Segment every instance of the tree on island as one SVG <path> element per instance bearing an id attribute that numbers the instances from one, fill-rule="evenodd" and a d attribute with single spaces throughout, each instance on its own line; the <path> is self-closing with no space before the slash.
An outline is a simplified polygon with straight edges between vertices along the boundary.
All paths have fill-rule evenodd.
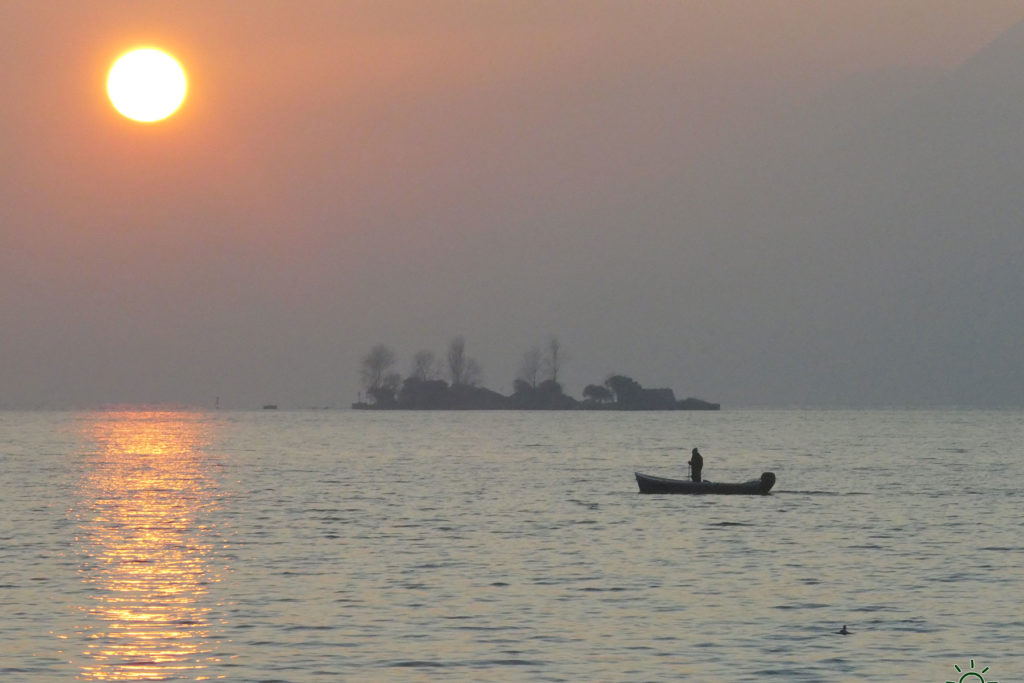
<path id="1" fill-rule="evenodd" d="M 375 403 L 382 405 L 394 404 L 395 394 L 401 381 L 400 375 L 388 372 L 396 364 L 396 355 L 391 348 L 383 344 L 376 344 L 363 359 L 361 366 L 361 378 L 362 384 L 368 396 L 373 399 Z"/>
<path id="2" fill-rule="evenodd" d="M 408 378 L 403 382 L 397 398 L 397 407 L 411 409 L 423 409 L 447 407 L 449 388 L 448 383 L 441 379 L 423 379 L 413 376 Z"/>
<path id="3" fill-rule="evenodd" d="M 582 394 L 585 399 L 596 404 L 605 404 L 611 402 L 614 398 L 613 392 L 608 387 L 601 385 L 589 384 L 584 389 Z"/>
<path id="4" fill-rule="evenodd" d="M 482 372 L 479 363 L 474 359 L 467 356 L 465 349 L 465 340 L 463 336 L 459 335 L 450 342 L 447 357 L 450 382 L 453 387 L 461 385 L 470 386 L 475 386 L 481 382 Z"/>
<path id="5" fill-rule="evenodd" d="M 625 410 L 720 410 L 720 404 L 707 402 L 694 398 L 688 398 L 681 401 L 677 401 L 673 390 L 669 388 L 645 388 L 638 382 L 627 376 L 617 374 L 610 377 L 605 381 L 605 385 L 615 394 L 615 400 L 614 405 L 616 409 Z"/>
<path id="6" fill-rule="evenodd" d="M 443 373 L 443 368 L 441 363 L 433 352 L 428 350 L 420 350 L 414 355 L 410 374 L 402 384 L 397 397 L 397 407 L 411 409 L 425 409 L 445 405 L 449 388 L 447 382 L 440 378 Z"/>
<path id="7" fill-rule="evenodd" d="M 558 409 L 570 409 L 579 407 L 576 400 L 564 394 L 563 388 L 557 380 L 558 374 L 564 360 L 560 343 L 556 337 L 552 334 L 544 351 L 537 345 L 530 348 L 523 356 L 520 367 L 513 385 L 513 393 L 511 397 L 511 407 L 517 409 L 547 410 Z M 539 382 L 541 375 L 546 373 L 549 377 Z"/>
<path id="8" fill-rule="evenodd" d="M 551 335 L 548 341 L 547 348 L 547 354 L 545 358 L 545 365 L 548 371 L 548 376 L 552 381 L 557 382 L 559 373 L 565 363 L 565 359 L 561 349 L 561 343 L 555 335 Z"/>
<path id="9" fill-rule="evenodd" d="M 532 346 L 524 355 L 515 382 L 522 382 L 532 389 L 536 388 L 538 383 L 543 364 L 543 358 L 541 350 L 539 346 Z"/>
<path id="10" fill-rule="evenodd" d="M 565 394 L 557 378 L 565 357 L 558 339 L 552 335 L 544 351 L 537 345 L 527 351 L 514 383 L 513 395 L 505 396 L 480 385 L 482 371 L 478 362 L 467 355 L 465 339 L 460 334 L 450 342 L 446 358 L 450 384 L 439 377 L 445 369 L 431 351 L 418 351 L 413 358 L 410 375 L 403 382 L 399 374 L 391 371 L 397 361 L 394 351 L 385 344 L 377 344 L 363 357 L 360 370 L 362 385 L 366 392 L 367 402 L 356 402 L 354 408 L 441 410 L 515 409 L 528 410 L 559 410 L 582 409 L 611 410 L 719 410 L 719 405 L 691 397 L 677 402 L 673 390 L 668 388 L 647 389 L 628 376 L 617 374 L 608 377 L 603 385 L 589 384 L 583 391 L 584 402 L 580 402 Z M 542 373 L 550 376 L 539 382 Z"/>
<path id="11" fill-rule="evenodd" d="M 579 404 L 576 400 L 564 394 L 562 387 L 559 383 L 551 379 L 547 379 L 534 386 L 521 379 L 516 379 L 514 385 L 514 392 L 511 398 L 511 407 L 516 409 L 539 410 L 563 410 L 577 408 Z"/>
<path id="12" fill-rule="evenodd" d="M 561 344 L 556 336 L 551 335 L 543 352 L 540 346 L 534 346 L 524 353 L 516 379 L 524 382 L 536 390 L 542 373 L 547 374 L 547 379 L 557 383 L 559 373 L 564 363 L 564 355 L 561 349 Z"/>
<path id="13" fill-rule="evenodd" d="M 623 406 L 634 404 L 638 401 L 643 389 L 639 382 L 627 376 L 616 374 L 607 378 L 604 383 L 607 388 L 614 394 L 616 403 Z"/>
<path id="14" fill-rule="evenodd" d="M 442 372 L 441 366 L 434 353 L 428 350 L 421 350 L 416 353 L 413 358 L 412 368 L 409 377 L 423 381 L 427 381 L 439 379 Z"/>

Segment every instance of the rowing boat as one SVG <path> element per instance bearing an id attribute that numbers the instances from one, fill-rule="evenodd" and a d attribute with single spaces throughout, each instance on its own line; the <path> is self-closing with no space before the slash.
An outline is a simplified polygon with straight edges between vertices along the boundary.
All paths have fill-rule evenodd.
<path id="1" fill-rule="evenodd" d="M 730 494 L 767 495 L 774 486 L 776 479 L 774 472 L 764 472 L 759 479 L 738 483 L 724 483 L 704 481 L 698 482 L 659 477 L 636 472 L 635 476 L 638 484 L 640 493 L 703 494 Z"/>

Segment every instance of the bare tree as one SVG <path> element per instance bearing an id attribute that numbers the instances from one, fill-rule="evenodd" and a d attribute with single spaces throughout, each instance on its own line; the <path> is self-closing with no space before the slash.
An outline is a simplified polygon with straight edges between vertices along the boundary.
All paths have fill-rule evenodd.
<path id="1" fill-rule="evenodd" d="M 412 369 L 410 377 L 420 380 L 425 381 L 436 379 L 440 373 L 439 363 L 434 353 L 428 350 L 421 350 L 414 355 Z"/>
<path id="2" fill-rule="evenodd" d="M 544 363 L 548 371 L 548 375 L 551 380 L 558 382 L 558 375 L 565 362 L 564 352 L 562 352 L 560 342 L 556 336 L 551 335 L 548 342 L 546 351 L 547 351 Z"/>
<path id="3" fill-rule="evenodd" d="M 465 339 L 461 335 L 454 338 L 449 345 L 447 356 L 449 374 L 452 385 L 475 385 L 481 381 L 482 375 L 479 363 L 465 354 Z"/>
<path id="4" fill-rule="evenodd" d="M 376 344 L 362 360 L 361 369 L 361 380 L 364 388 L 369 392 L 379 389 L 383 384 L 389 370 L 394 366 L 396 359 L 394 351 L 389 347 L 383 344 Z"/>
<path id="5" fill-rule="evenodd" d="M 465 351 L 465 339 L 461 335 L 456 337 L 450 342 L 447 354 L 447 359 L 450 381 L 452 385 L 462 384 L 465 373 L 466 358 Z"/>
<path id="6" fill-rule="evenodd" d="M 528 384 L 531 388 L 536 388 L 538 383 L 539 377 L 543 364 L 542 353 L 540 347 L 534 346 L 524 354 L 519 371 L 516 378 Z"/>
<path id="7" fill-rule="evenodd" d="M 476 386 L 482 383 L 483 379 L 483 373 L 480 364 L 473 358 L 467 358 L 463 382 L 465 385 L 472 386 Z"/>

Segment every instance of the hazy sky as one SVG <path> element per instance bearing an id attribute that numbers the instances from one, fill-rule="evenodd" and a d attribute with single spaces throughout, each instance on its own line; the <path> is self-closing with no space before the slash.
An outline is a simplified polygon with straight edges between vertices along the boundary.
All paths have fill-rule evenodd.
<path id="1" fill-rule="evenodd" d="M 0 16 L 0 407 L 56 407 L 138 402 L 250 407 L 273 401 L 284 407 L 346 406 L 357 397 L 359 359 L 377 341 L 395 347 L 403 374 L 420 348 L 439 353 L 460 333 L 483 368 L 485 385 L 508 393 L 524 352 L 556 333 L 567 355 L 562 382 L 571 395 L 615 372 L 731 407 L 770 405 L 1023 406 L 1024 396 L 1024 11 L 1020 1 L 878 0 L 403 2 L 320 0 L 49 2 L 4 0 Z M 136 44 L 158 44 L 181 59 L 191 83 L 181 112 L 161 124 L 141 126 L 116 115 L 105 97 L 105 74 L 116 56 Z"/>

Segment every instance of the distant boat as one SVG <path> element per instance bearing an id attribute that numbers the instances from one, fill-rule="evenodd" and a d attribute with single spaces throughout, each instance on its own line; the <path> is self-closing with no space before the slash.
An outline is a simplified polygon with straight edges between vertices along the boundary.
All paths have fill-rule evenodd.
<path id="1" fill-rule="evenodd" d="M 775 474 L 771 472 L 764 472 L 760 478 L 740 483 L 722 483 L 705 481 L 697 482 L 686 480 L 671 479 L 648 475 L 636 472 L 635 476 L 638 484 L 640 493 L 653 494 L 731 494 L 764 495 L 768 494 L 774 485 L 776 480 Z"/>
<path id="2" fill-rule="evenodd" d="M 265 410 L 275 410 L 278 408 L 277 404 L 266 404 L 261 407 Z"/>

